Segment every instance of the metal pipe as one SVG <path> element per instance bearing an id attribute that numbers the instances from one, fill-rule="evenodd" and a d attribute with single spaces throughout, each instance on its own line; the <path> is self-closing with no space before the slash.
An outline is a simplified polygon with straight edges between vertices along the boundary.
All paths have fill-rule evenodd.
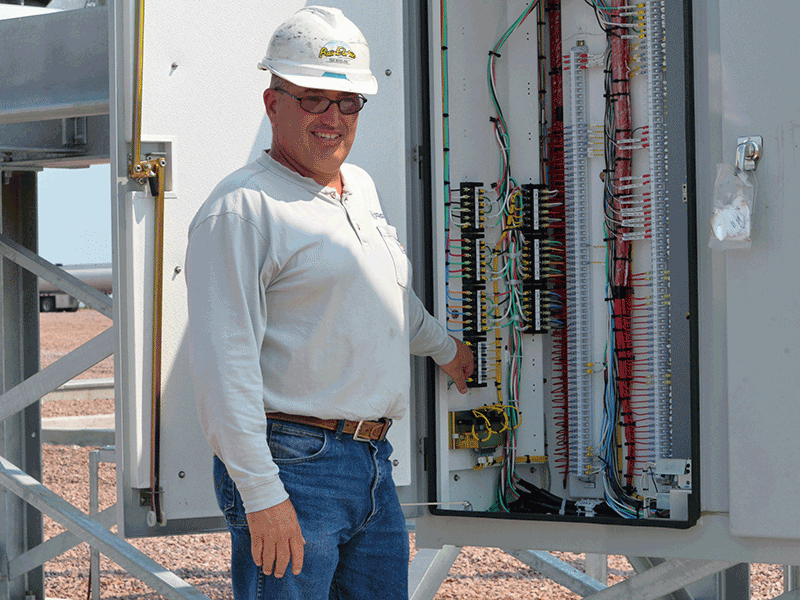
<path id="1" fill-rule="evenodd" d="M 112 294 L 112 267 L 110 263 L 100 263 L 98 264 L 68 265 L 61 267 L 65 272 L 75 277 L 87 285 L 103 293 Z M 39 280 L 39 293 L 58 293 L 62 291 L 61 288 L 40 277 Z"/>

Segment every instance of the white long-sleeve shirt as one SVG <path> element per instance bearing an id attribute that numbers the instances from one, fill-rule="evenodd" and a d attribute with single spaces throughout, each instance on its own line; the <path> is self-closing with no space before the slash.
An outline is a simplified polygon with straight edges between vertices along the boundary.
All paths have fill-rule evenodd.
<path id="1" fill-rule="evenodd" d="M 410 384 L 409 353 L 431 357 L 440 365 L 455 358 L 455 344 L 442 325 L 428 313 L 410 287 L 410 265 L 393 227 L 386 223 L 372 179 L 362 169 L 345 163 L 341 169 L 344 187 L 341 199 L 335 190 L 297 174 L 266 154 L 223 180 L 200 209 L 190 227 L 186 263 L 189 316 L 189 350 L 201 426 L 216 455 L 223 460 L 242 497 L 247 513 L 271 507 L 288 498 L 267 445 L 265 412 L 280 412 L 329 419 L 371 420 L 402 417 L 407 407 Z"/>

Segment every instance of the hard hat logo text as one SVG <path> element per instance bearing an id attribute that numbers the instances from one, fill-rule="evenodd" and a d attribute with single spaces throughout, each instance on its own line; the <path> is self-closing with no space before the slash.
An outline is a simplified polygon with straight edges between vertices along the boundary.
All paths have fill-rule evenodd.
<path id="1" fill-rule="evenodd" d="M 356 55 L 345 42 L 331 41 L 321 48 L 319 53 L 318 58 L 328 57 L 333 62 L 345 62 L 356 58 Z"/>

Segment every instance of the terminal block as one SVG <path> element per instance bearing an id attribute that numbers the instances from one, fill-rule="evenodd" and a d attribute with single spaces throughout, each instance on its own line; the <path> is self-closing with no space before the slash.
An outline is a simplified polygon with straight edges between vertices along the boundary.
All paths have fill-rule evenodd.
<path id="1" fill-rule="evenodd" d="M 492 454 L 495 448 L 504 445 L 506 433 L 509 429 L 507 413 L 500 407 L 492 406 L 484 406 L 472 410 L 454 411 L 448 413 L 449 423 L 450 449 L 471 449 L 477 451 L 481 454 Z"/>
<path id="2" fill-rule="evenodd" d="M 485 201 L 483 183 L 479 182 L 462 182 L 459 187 L 460 193 L 459 203 L 460 207 L 459 213 L 461 232 L 462 236 L 476 235 L 483 236 L 485 224 Z"/>

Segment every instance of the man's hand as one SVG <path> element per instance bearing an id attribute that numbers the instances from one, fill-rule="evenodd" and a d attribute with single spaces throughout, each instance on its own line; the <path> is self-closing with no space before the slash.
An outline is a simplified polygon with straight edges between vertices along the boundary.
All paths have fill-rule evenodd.
<path id="1" fill-rule="evenodd" d="M 277 505 L 260 511 L 246 514 L 251 537 L 251 551 L 255 564 L 262 568 L 265 575 L 273 574 L 273 564 L 275 577 L 279 578 L 283 576 L 290 560 L 292 564 L 292 571 L 294 575 L 299 575 L 303 565 L 303 547 L 305 543 L 295 511 L 289 499 Z"/>
<path id="2" fill-rule="evenodd" d="M 473 374 L 474 366 L 473 355 L 471 349 L 458 339 L 453 338 L 457 346 L 457 353 L 453 360 L 439 367 L 451 377 L 460 393 L 465 394 L 467 390 L 466 380 Z"/>

